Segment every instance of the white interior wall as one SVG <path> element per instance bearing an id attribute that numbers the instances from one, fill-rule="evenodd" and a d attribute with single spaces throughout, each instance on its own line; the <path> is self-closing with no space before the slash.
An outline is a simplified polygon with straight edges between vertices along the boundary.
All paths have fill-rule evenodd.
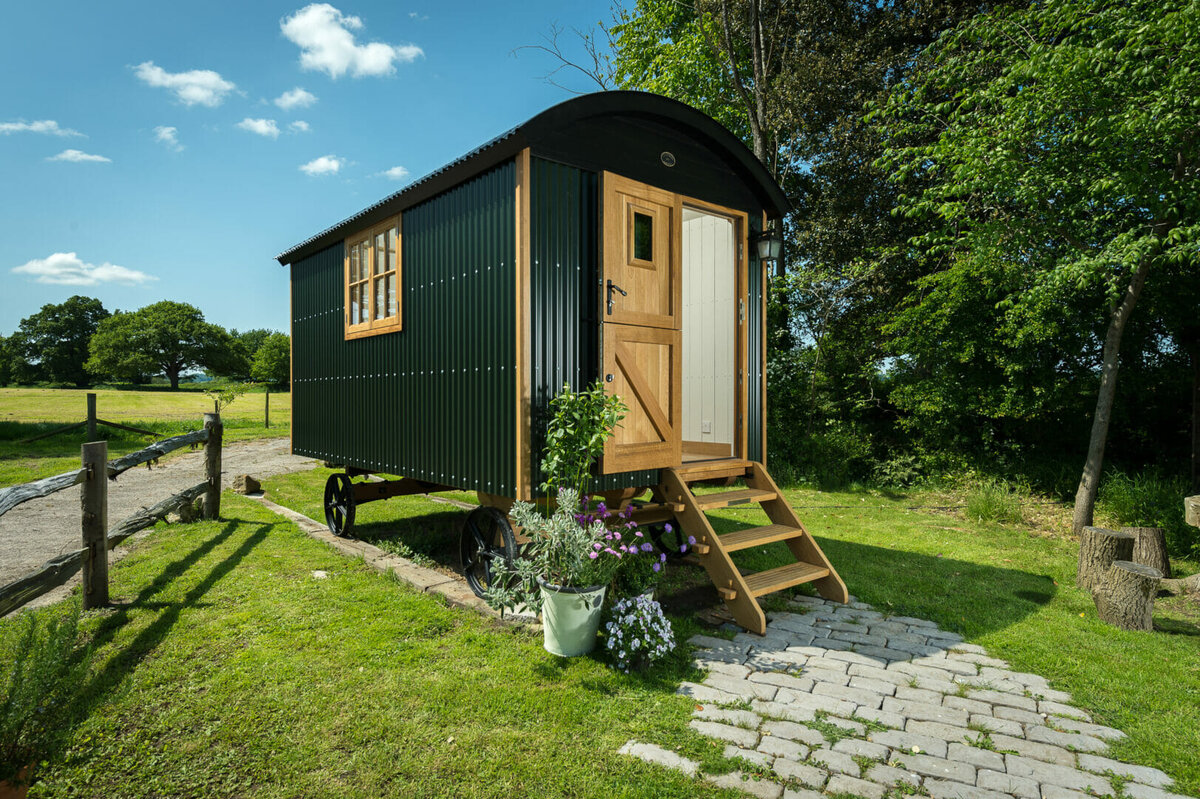
<path id="1" fill-rule="evenodd" d="M 682 402 L 683 440 L 733 444 L 734 438 L 735 343 L 736 337 L 734 224 L 730 220 L 684 208 L 683 213 L 682 288 L 683 310 L 682 335 L 683 353 Z"/>

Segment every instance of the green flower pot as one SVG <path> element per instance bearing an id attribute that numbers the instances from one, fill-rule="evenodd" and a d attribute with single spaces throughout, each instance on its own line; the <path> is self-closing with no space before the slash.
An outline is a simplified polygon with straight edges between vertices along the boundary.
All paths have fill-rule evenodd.
<path id="1" fill-rule="evenodd" d="M 550 653 L 565 657 L 573 657 L 589 653 L 595 648 L 606 587 L 601 585 L 582 588 L 557 586 L 538 580 L 543 601 L 544 648 Z"/>

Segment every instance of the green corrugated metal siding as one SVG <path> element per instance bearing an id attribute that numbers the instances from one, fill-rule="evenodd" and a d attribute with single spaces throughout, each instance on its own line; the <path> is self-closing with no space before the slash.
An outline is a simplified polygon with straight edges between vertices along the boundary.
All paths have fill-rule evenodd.
<path id="1" fill-rule="evenodd" d="M 549 401 L 566 383 L 577 389 L 590 383 L 598 377 L 597 311 L 599 199 L 599 178 L 596 173 L 533 157 L 531 161 L 531 367 L 533 481 L 536 486 L 543 478 L 540 468 L 545 426 L 549 416 Z M 600 490 L 659 483 L 657 470 L 604 476 L 595 484 Z"/>
<path id="2" fill-rule="evenodd" d="M 515 167 L 511 161 L 404 212 L 402 236 L 403 331 L 349 341 L 343 340 L 343 247 L 339 243 L 293 265 L 294 403 L 293 440 L 296 453 L 351 466 L 509 496 L 515 495 Z"/>

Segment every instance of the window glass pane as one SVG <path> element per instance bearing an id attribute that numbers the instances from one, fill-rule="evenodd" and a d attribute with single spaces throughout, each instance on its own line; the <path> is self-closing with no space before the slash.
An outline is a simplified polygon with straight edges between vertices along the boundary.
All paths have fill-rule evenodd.
<path id="1" fill-rule="evenodd" d="M 398 251 L 397 247 L 398 239 L 398 228 L 394 226 L 387 230 L 388 240 L 388 253 L 389 257 L 388 264 L 388 269 L 393 271 L 397 269 L 397 259 Z"/>
<path id="2" fill-rule="evenodd" d="M 385 279 L 381 278 L 374 279 L 374 297 L 375 319 L 381 319 L 385 317 L 386 290 L 384 285 Z"/>
<path id="3" fill-rule="evenodd" d="M 394 316 L 398 313 L 397 292 L 397 276 L 393 274 L 387 277 L 388 311 L 388 317 Z"/>
<path id="4" fill-rule="evenodd" d="M 370 322 L 370 304 L 369 283 L 363 283 L 360 288 L 361 292 L 361 310 L 359 318 L 360 323 Z"/>
<path id="5" fill-rule="evenodd" d="M 351 306 L 350 313 L 350 324 L 356 324 L 359 316 L 361 286 L 352 286 L 350 290 L 350 302 Z"/>
<path id="6" fill-rule="evenodd" d="M 349 249 L 350 279 L 350 283 L 357 282 L 359 271 L 359 253 L 357 245 L 352 245 Z"/>
<path id="7" fill-rule="evenodd" d="M 635 212 L 633 224 L 633 258 L 640 260 L 653 261 L 653 220 L 651 216 L 646 214 Z"/>
<path id="8" fill-rule="evenodd" d="M 380 233 L 375 236 L 375 243 L 374 252 L 375 256 L 374 263 L 374 274 L 381 274 L 385 271 L 386 257 L 386 237 L 384 233 Z"/>

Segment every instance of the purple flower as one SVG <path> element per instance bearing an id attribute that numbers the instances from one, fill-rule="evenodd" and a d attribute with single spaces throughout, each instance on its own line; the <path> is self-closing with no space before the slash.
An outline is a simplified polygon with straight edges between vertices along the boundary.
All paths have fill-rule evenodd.
<path id="1" fill-rule="evenodd" d="M 588 553 L 589 558 L 593 560 L 597 558 L 599 553 L 595 551 Z"/>
<path id="2" fill-rule="evenodd" d="M 657 573 L 661 570 L 661 564 L 657 562 L 652 565 L 653 571 Z"/>
<path id="3" fill-rule="evenodd" d="M 665 563 L 667 557 L 665 553 L 660 554 L 660 561 Z"/>
<path id="4" fill-rule="evenodd" d="M 670 533 L 673 529 L 672 525 L 669 523 L 665 523 L 664 526 L 664 530 L 668 533 Z"/>
<path id="5" fill-rule="evenodd" d="M 640 538 L 644 537 L 643 533 L 640 531 L 635 531 L 635 536 Z"/>
<path id="6" fill-rule="evenodd" d="M 682 553 L 686 553 L 688 549 L 688 546 L 689 545 L 685 544 L 680 546 L 680 552 Z"/>
<path id="7" fill-rule="evenodd" d="M 646 552 L 651 552 L 653 549 L 653 545 L 648 542 L 641 544 L 641 551 Z"/>
<path id="8" fill-rule="evenodd" d="M 688 539 L 688 545 L 694 545 L 696 544 L 696 540 L 694 536 L 689 536 Z"/>

